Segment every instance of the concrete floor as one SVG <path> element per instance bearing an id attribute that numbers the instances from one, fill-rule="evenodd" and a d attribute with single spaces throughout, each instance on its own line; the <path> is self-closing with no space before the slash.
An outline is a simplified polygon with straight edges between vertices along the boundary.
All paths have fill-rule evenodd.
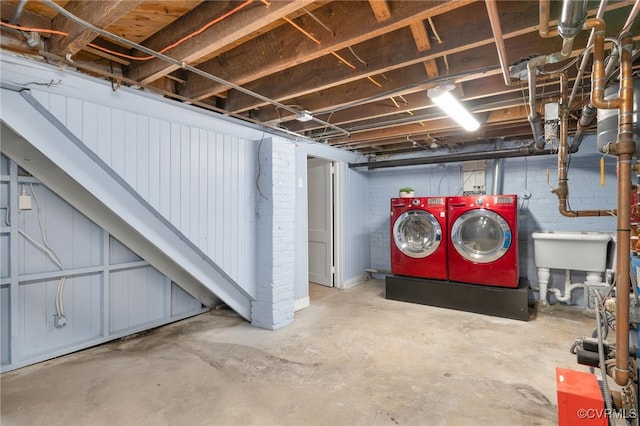
<path id="1" fill-rule="evenodd" d="M 575 337 L 591 334 L 595 320 L 585 317 L 580 309 L 561 306 L 550 308 L 528 322 L 518 321 L 383 299 L 384 281 L 372 280 L 348 290 L 315 288 L 311 292 L 312 306 L 296 313 L 295 323 L 276 332 L 258 329 L 231 315 L 207 313 L 130 338 L 4 374 L 1 378 L 1 425 L 335 425 L 341 424 L 360 425 L 556 425 L 555 366 L 585 370 L 567 350 Z"/>

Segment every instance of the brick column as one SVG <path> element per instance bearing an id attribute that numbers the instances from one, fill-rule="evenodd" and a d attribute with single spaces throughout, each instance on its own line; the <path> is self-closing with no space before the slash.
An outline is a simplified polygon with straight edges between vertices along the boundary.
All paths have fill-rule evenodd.
<path id="1" fill-rule="evenodd" d="M 265 139 L 260 144 L 258 157 L 260 174 L 257 181 L 261 194 L 257 192 L 257 216 L 256 221 L 257 235 L 256 276 L 257 284 L 256 299 L 252 304 L 252 325 L 271 330 L 285 326 L 293 321 L 294 305 L 294 234 L 295 212 L 295 147 L 292 143 L 275 138 Z"/>

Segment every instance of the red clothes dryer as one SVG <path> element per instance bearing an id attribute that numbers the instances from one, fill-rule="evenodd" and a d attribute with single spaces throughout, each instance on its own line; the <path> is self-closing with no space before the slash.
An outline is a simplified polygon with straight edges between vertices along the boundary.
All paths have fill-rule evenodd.
<path id="1" fill-rule="evenodd" d="M 448 276 L 450 281 L 504 287 L 518 287 L 519 276 L 517 231 L 518 211 L 516 195 L 483 195 L 481 196 L 461 196 L 448 198 Z"/>
<path id="2" fill-rule="evenodd" d="M 446 197 L 418 197 L 414 198 L 391 198 L 391 217 L 390 221 L 391 233 L 391 270 L 394 275 L 400 275 L 423 278 L 447 280 L 447 246 L 446 242 L 447 210 Z"/>

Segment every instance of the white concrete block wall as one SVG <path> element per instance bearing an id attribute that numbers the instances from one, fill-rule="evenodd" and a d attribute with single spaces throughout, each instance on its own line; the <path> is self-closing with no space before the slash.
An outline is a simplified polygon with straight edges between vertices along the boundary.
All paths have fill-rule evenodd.
<path id="1" fill-rule="evenodd" d="M 294 310 L 294 266 L 295 182 L 295 146 L 290 142 L 275 138 L 262 140 L 259 150 L 260 174 L 257 182 L 260 189 L 258 196 L 256 216 L 258 236 L 257 240 L 256 267 L 257 288 L 256 299 L 252 304 L 252 325 L 268 329 L 278 329 L 292 322 Z"/>

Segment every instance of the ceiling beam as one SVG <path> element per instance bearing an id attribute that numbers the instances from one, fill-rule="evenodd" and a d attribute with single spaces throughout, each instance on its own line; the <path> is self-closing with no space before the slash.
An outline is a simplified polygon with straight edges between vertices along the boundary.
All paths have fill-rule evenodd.
<path id="1" fill-rule="evenodd" d="M 105 28 L 112 24 L 138 6 L 143 0 L 114 0 L 108 1 L 100 0 L 98 1 L 71 1 L 66 4 L 65 9 L 74 15 L 95 26 L 101 28 Z M 66 37 L 58 35 L 52 37 L 49 44 L 49 51 L 55 54 L 63 56 L 69 53 L 75 54 L 96 38 L 97 34 L 73 22 L 59 13 L 53 18 L 51 26 L 55 30 L 64 32 L 68 34 Z"/>
<path id="2" fill-rule="evenodd" d="M 369 0 L 369 4 L 373 12 L 375 17 L 378 22 L 383 22 L 391 18 L 391 11 L 388 2 L 385 0 Z"/>
<path id="3" fill-rule="evenodd" d="M 377 22 L 368 8 L 356 7 L 361 2 L 333 2 L 316 10 L 313 14 L 322 22 L 330 23 L 335 30 L 335 36 L 325 35 L 326 31 L 310 16 L 300 16 L 295 23 L 307 31 L 318 35 L 321 43 L 317 44 L 291 27 L 281 26 L 211 60 L 200 65 L 199 68 L 206 72 L 241 85 L 290 68 L 294 64 L 301 64 L 355 45 L 371 38 L 380 36 L 408 25 L 412 22 L 434 16 L 470 3 L 473 0 L 462 0 L 454 2 L 444 2 L 436 0 L 424 1 L 397 1 L 392 3 L 392 17 L 383 23 Z M 180 94 L 198 100 L 215 95 L 226 88 L 203 77 L 190 73 L 187 88 Z"/>
<path id="4" fill-rule="evenodd" d="M 248 89 L 275 100 L 281 101 L 323 90 L 389 71 L 465 51 L 469 45 L 469 40 L 474 40 L 472 48 L 488 45 L 493 45 L 494 41 L 489 23 L 467 22 L 461 25 L 468 29 L 462 32 L 456 27 L 460 24 L 461 16 L 475 16 L 479 13 L 487 14 L 484 4 L 478 2 L 466 6 L 457 13 L 453 12 L 433 17 L 434 23 L 443 29 L 439 32 L 444 43 L 433 45 L 431 49 L 419 52 L 414 45 L 406 43 L 407 38 L 412 38 L 409 28 L 403 28 L 363 42 L 353 47 L 357 54 L 365 60 L 368 66 L 359 66 L 354 70 L 340 65 L 331 57 L 323 57 L 310 62 L 291 67 L 284 71 L 244 85 Z M 245 94 L 230 90 L 226 107 L 229 111 L 240 112 L 259 107 L 265 103 Z M 526 29 L 538 39 L 536 23 L 529 18 L 521 17 L 517 30 Z M 274 84 L 274 78 L 280 80 L 282 84 Z M 494 57 L 498 58 L 496 52 L 489 52 Z M 313 110 L 303 104 L 306 109 Z M 381 91 L 387 90 L 383 87 Z"/>
<path id="5" fill-rule="evenodd" d="M 381 129 L 377 129 L 353 133 L 348 137 L 336 138 L 331 140 L 332 145 L 353 144 L 357 142 L 373 142 L 377 140 L 381 140 L 419 134 L 434 133 L 434 138 L 436 133 L 445 129 L 455 129 L 459 133 L 465 133 L 452 119 L 446 117 L 442 117 L 427 121 L 423 121 L 419 123 L 412 123 Z M 492 125 L 505 121 L 511 121 L 517 118 L 522 119 L 526 119 L 527 115 L 526 107 L 522 105 L 516 105 L 511 107 L 497 109 L 489 112 L 487 119 L 483 122 L 483 126 Z M 474 132 L 465 134 L 473 136 Z"/>
<path id="6" fill-rule="evenodd" d="M 495 42 L 489 21 L 478 21 L 478 17 L 486 16 L 486 9 L 483 3 L 477 2 L 457 11 L 440 15 L 433 18 L 434 26 L 438 29 L 442 42 L 423 52 L 411 53 L 406 44 L 406 29 L 395 31 L 380 38 L 369 40 L 353 47 L 357 53 L 365 59 L 367 66 L 359 66 L 354 70 L 336 65 L 336 61 L 330 57 L 322 58 L 290 68 L 267 79 L 246 83 L 244 87 L 280 102 L 296 99 L 294 103 L 314 112 L 321 112 L 328 108 L 299 102 L 300 97 L 313 93 L 325 96 L 329 87 L 350 84 L 371 75 L 387 73 L 391 70 L 446 57 L 449 64 L 452 55 L 471 49 L 467 54 L 461 57 L 465 64 L 479 63 L 478 56 L 497 59 L 497 54 L 488 50 L 475 52 L 472 50 L 486 45 L 494 46 Z M 537 4 L 528 2 L 500 2 L 501 16 L 505 17 L 504 29 L 508 47 L 514 58 L 524 57 L 536 53 L 554 53 L 547 48 L 548 40 L 538 37 Z M 266 104 L 250 96 L 230 90 L 226 109 L 237 112 L 258 108 Z M 469 72 L 471 66 L 460 67 L 455 72 Z M 379 91 L 388 91 L 387 82 L 376 77 L 384 85 Z M 613 4 L 610 9 L 614 11 L 621 8 Z M 454 74 L 453 66 L 448 69 L 450 76 Z M 282 84 L 274 84 L 274 79 L 280 80 Z M 579 40 L 586 39 L 586 31 Z M 468 17 L 466 22 L 461 22 L 462 17 Z M 396 50 L 390 52 L 389 46 L 393 46 Z M 612 13 L 622 15 L 624 11 Z M 396 61 L 402 54 L 407 55 Z M 615 22 L 620 19 L 613 16 Z M 466 31 L 459 31 L 460 26 Z M 468 40 L 475 40 L 471 45 Z M 558 50 L 561 43 L 558 39 Z M 414 81 L 425 80 L 421 78 Z"/>
<path id="7" fill-rule="evenodd" d="M 431 44 L 429 39 L 429 35 L 427 32 L 423 21 L 418 21 L 410 24 L 410 29 L 417 48 L 419 53 L 431 50 Z M 429 59 L 424 62 L 425 71 L 428 78 L 431 79 L 436 78 L 439 74 L 438 68 L 435 59 Z"/>
<path id="8" fill-rule="evenodd" d="M 374 63 L 379 63 L 388 77 L 381 88 L 377 88 L 365 79 L 347 84 L 340 80 L 341 85 L 328 88 L 321 86 L 321 82 L 310 81 L 310 87 L 318 87 L 307 96 L 287 97 L 287 89 L 295 90 L 307 88 L 296 76 L 293 69 L 288 71 L 281 79 L 282 85 L 274 84 L 271 79 L 272 88 L 250 84 L 246 87 L 282 102 L 297 104 L 315 113 L 322 119 L 329 120 L 322 113 L 336 106 L 355 104 L 354 111 L 346 110 L 335 112 L 330 118 L 333 124 L 343 123 L 371 115 L 370 105 L 358 107 L 357 103 L 371 98 L 378 94 L 397 90 L 397 94 L 404 95 L 424 90 L 437 84 L 423 78 L 425 74 L 415 72 L 414 66 L 406 66 L 417 61 L 414 56 L 409 55 L 411 59 L 408 65 L 405 61 L 403 48 L 397 48 L 396 52 L 402 52 L 397 62 L 394 53 L 383 54 L 368 66 L 368 70 L 372 68 Z M 453 45 L 446 43 L 434 46 L 435 54 L 439 54 L 438 49 L 444 48 L 448 54 L 449 73 L 452 82 L 458 83 L 475 79 L 482 78 L 499 73 L 498 60 L 492 37 L 483 40 L 484 44 L 469 51 L 463 49 L 464 40 L 456 40 Z M 544 52 L 545 40 L 539 37 L 536 31 L 506 40 L 511 52 L 518 57 L 529 55 L 531 51 Z M 280 118 L 273 109 L 268 107 L 257 111 L 253 111 L 251 116 L 264 122 Z M 236 102 L 241 98 L 248 102 L 252 98 L 240 95 L 235 91 L 230 91 L 227 108 L 231 110 L 238 106 Z M 326 84 L 331 86 L 335 71 L 319 66 L 317 74 L 328 80 Z M 403 39 L 402 31 L 387 35 L 386 40 L 396 43 Z M 509 87 L 501 83 L 502 90 L 521 90 L 521 86 Z M 424 100 L 410 107 L 423 107 L 427 104 Z M 584 42 L 583 37 L 578 36 L 575 43 Z M 370 51 L 380 51 L 373 47 L 371 40 Z M 385 43 L 378 40 L 380 47 Z M 393 67 L 396 71 L 386 71 Z M 498 90 L 493 85 L 491 90 Z M 459 75 L 465 78 L 455 78 Z M 396 64 L 391 65 L 387 60 Z"/>
<path id="9" fill-rule="evenodd" d="M 39 28 L 46 29 L 51 29 L 51 20 L 45 16 L 32 12 L 25 8 L 22 11 L 16 24 L 25 27 Z M 5 1 L 0 1 L 0 15 L 4 21 L 10 22 L 13 18 L 18 8 L 16 3 Z M 48 37 L 48 33 L 43 35 Z"/>
<path id="10" fill-rule="evenodd" d="M 249 36 L 290 14 L 295 12 L 311 4 L 314 0 L 300 0 L 295 2 L 273 1 L 268 8 L 260 2 L 246 9 L 242 9 L 208 28 L 196 37 L 191 38 L 173 49 L 168 50 L 166 54 L 171 57 L 192 65 L 196 65 L 208 59 L 212 56 L 226 51 L 244 41 L 248 40 Z M 145 46 L 158 51 L 174 42 L 180 37 L 176 35 L 188 28 L 190 33 L 212 21 L 212 17 L 217 17 L 231 10 L 233 5 L 237 6 L 236 2 L 206 1 L 193 10 L 144 42 Z M 178 69 L 178 67 L 157 59 L 149 61 L 137 62 L 131 66 L 129 73 L 143 83 L 155 80 Z"/>

